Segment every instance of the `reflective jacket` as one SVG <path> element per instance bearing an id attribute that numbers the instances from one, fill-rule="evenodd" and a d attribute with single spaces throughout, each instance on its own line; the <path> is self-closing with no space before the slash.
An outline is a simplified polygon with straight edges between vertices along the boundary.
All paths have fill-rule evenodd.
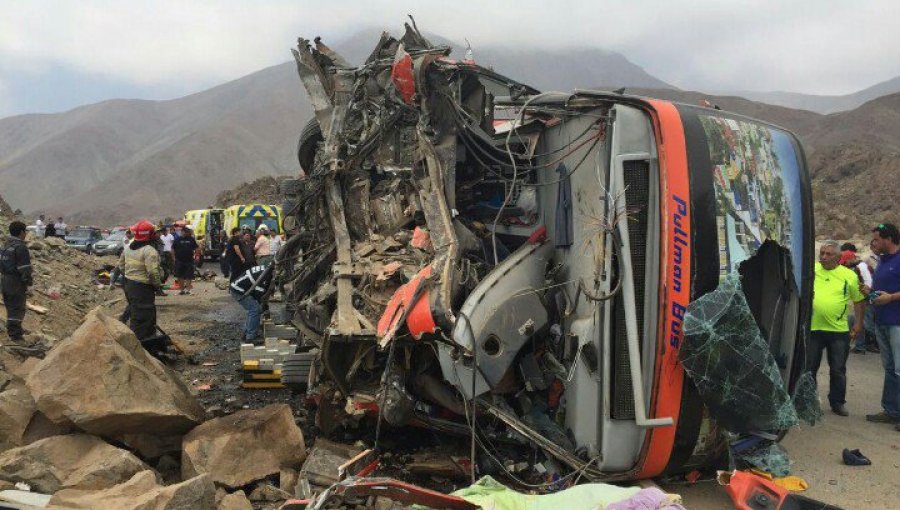
<path id="1" fill-rule="evenodd" d="M 9 277 L 17 279 L 27 286 L 29 286 L 33 283 L 32 268 L 30 254 L 26 244 L 24 241 L 16 237 L 8 236 L 0 253 L 0 272 L 5 277 Z"/>
<path id="2" fill-rule="evenodd" d="M 125 247 L 120 258 L 118 266 L 127 280 L 148 284 L 157 287 L 161 286 L 161 279 L 159 267 L 159 256 L 157 250 L 149 243 L 132 242 L 131 244 Z"/>
<path id="3" fill-rule="evenodd" d="M 272 280 L 273 270 L 266 271 L 269 266 L 259 265 L 247 270 L 242 274 L 233 280 L 230 285 L 230 290 L 241 295 L 249 293 L 254 299 L 261 302 L 264 295 L 265 295 Z"/>

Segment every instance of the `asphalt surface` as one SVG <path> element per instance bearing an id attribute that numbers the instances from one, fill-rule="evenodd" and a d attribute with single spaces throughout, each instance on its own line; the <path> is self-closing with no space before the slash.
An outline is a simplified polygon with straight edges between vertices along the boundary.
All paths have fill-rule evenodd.
<path id="1" fill-rule="evenodd" d="M 806 426 L 790 431 L 782 443 L 790 455 L 793 474 L 808 481 L 809 489 L 801 494 L 847 510 L 860 509 L 884 510 L 900 508 L 900 433 L 890 425 L 866 422 L 865 414 L 879 412 L 883 375 L 879 354 L 867 353 L 863 355 L 851 353 L 848 365 L 848 385 L 847 406 L 851 416 L 843 417 L 832 414 L 828 406 L 828 369 L 825 360 L 818 376 L 820 397 L 825 413 L 823 421 L 813 427 Z M 691 510 L 722 509 L 733 508 L 729 497 L 716 482 L 701 482 L 693 485 L 665 486 L 666 490 L 681 494 L 686 508 Z M 855 467 L 843 465 L 841 457 L 843 448 L 858 449 L 873 461 L 871 466 Z"/>

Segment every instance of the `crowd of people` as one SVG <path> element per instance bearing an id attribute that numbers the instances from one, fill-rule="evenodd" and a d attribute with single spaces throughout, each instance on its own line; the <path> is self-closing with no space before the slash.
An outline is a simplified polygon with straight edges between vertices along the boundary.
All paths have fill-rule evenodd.
<path id="1" fill-rule="evenodd" d="M 67 233 L 68 228 L 62 217 L 58 217 L 56 222 L 46 219 L 42 213 L 36 221 L 35 219 L 35 235 L 40 238 L 47 237 L 65 237 Z"/>
<path id="2" fill-rule="evenodd" d="M 160 270 L 161 264 L 167 262 L 171 264 L 180 296 L 192 293 L 196 262 L 203 253 L 189 225 L 180 221 L 175 223 L 171 231 L 164 226 L 158 230 L 149 221 L 140 221 L 130 228 L 132 235 L 126 243 L 117 268 L 122 273 L 128 305 L 122 319 L 126 321 L 139 339 L 146 340 L 157 336 L 155 296 L 163 295 Z M 271 264 L 281 244 L 280 236 L 270 232 L 267 226 L 261 225 L 254 236 L 248 227 L 234 229 L 221 254 L 223 275 L 229 278 L 230 295 L 248 312 L 241 341 L 255 342 L 259 337 L 259 327 L 266 305 L 272 275 Z"/>
<path id="3" fill-rule="evenodd" d="M 182 221 L 176 222 L 171 229 L 159 227 L 146 220 L 141 220 L 126 230 L 123 249 L 117 265 L 110 275 L 110 286 L 121 282 L 128 306 L 120 317 L 145 345 L 166 336 L 157 326 L 156 296 L 166 295 L 163 289 L 162 266 L 168 264 L 172 269 L 180 295 L 188 295 L 192 292 L 197 262 L 203 252 L 189 225 Z M 228 277 L 230 295 L 248 312 L 241 337 L 243 341 L 253 342 L 259 339 L 259 328 L 262 315 L 267 312 L 267 302 L 272 279 L 272 263 L 282 244 L 282 236 L 273 232 L 265 225 L 261 225 L 254 235 L 248 227 L 233 229 L 221 257 L 224 276 Z M 7 313 L 6 329 L 9 337 L 16 342 L 23 342 L 25 332 L 22 326 L 26 311 L 26 296 L 33 281 L 30 253 L 26 241 L 28 227 L 19 220 L 9 224 L 9 236 L 0 250 L 0 286 Z M 39 238 L 43 232 L 54 230 L 51 226 L 41 223 L 47 230 L 35 233 Z M 43 222 L 43 215 L 38 221 Z"/>
<path id="4" fill-rule="evenodd" d="M 814 292 L 809 344 L 807 350 L 807 366 L 813 373 L 817 373 L 825 353 L 829 368 L 829 386 L 828 401 L 833 412 L 840 416 L 849 416 L 846 406 L 847 362 L 851 351 L 858 353 L 874 352 L 880 354 L 884 375 L 880 411 L 865 416 L 868 421 L 891 424 L 900 432 L 900 255 L 900 232 L 895 224 L 882 223 L 873 228 L 870 246 L 872 254 L 867 260 L 861 260 L 854 245 L 830 240 L 822 242 L 815 268 Z"/>

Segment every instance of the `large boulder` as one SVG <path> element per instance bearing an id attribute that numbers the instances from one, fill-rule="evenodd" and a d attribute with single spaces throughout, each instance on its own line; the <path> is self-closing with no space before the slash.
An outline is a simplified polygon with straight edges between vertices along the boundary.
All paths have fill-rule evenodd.
<path id="1" fill-rule="evenodd" d="M 26 445 L 38 440 L 57 435 L 62 435 L 71 431 L 70 425 L 66 422 L 58 424 L 51 422 L 40 412 L 36 410 L 35 404 L 24 383 L 19 380 L 13 380 L 0 394 L 0 452 L 20 446 Z"/>
<path id="2" fill-rule="evenodd" d="M 299 466 L 306 454 L 302 431 L 297 427 L 290 406 L 277 403 L 258 410 L 243 410 L 227 416 L 211 420 L 195 428 L 184 438 L 182 454 L 182 478 L 186 479 L 204 473 L 209 474 L 213 482 L 233 488 L 242 487 L 254 481 L 279 473 L 282 468 Z"/>
<path id="3" fill-rule="evenodd" d="M 9 450 L 0 455 L 0 479 L 15 482 L 25 482 L 38 492 L 45 493 L 53 493 L 63 488 L 104 489 L 114 486 L 127 480 L 137 473 L 150 468 L 129 452 L 110 445 L 96 437 L 83 434 L 63 435 L 40 440 L 29 445 Z"/>
<path id="4" fill-rule="evenodd" d="M 24 436 L 35 410 L 34 402 L 24 385 L 20 383 L 10 383 L 5 390 L 0 393 L 0 452 L 20 446 L 24 443 Z"/>
<path id="5" fill-rule="evenodd" d="M 178 376 L 143 348 L 129 328 L 97 308 L 87 315 L 83 324 L 68 338 L 58 344 L 28 375 L 27 384 L 39 410 L 54 422 L 70 421 L 80 428 L 93 434 L 111 437 L 151 431 L 155 435 L 169 436 L 184 433 L 205 419 L 205 411 Z"/>
<path id="6" fill-rule="evenodd" d="M 175 485 L 165 486 L 158 485 L 154 472 L 144 471 L 136 474 L 126 482 L 104 490 L 94 491 L 75 489 L 62 490 L 53 495 L 47 509 L 98 509 L 105 508 L 121 510 L 211 510 L 215 508 L 215 487 L 208 476 L 199 476 Z"/>

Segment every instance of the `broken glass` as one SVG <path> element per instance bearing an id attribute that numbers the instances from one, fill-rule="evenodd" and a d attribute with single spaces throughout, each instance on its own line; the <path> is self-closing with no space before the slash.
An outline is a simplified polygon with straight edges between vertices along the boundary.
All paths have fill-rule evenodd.
<path id="1" fill-rule="evenodd" d="M 679 355 L 686 372 L 693 380 L 712 417 L 721 425 L 733 432 L 774 431 L 785 430 L 799 423 L 798 415 L 767 342 L 763 337 L 748 305 L 737 273 L 730 273 L 716 289 L 689 304 L 683 325 L 685 339 Z"/>
<path id="2" fill-rule="evenodd" d="M 776 478 L 786 476 L 790 474 L 790 463 L 787 451 L 778 443 L 773 441 L 765 441 L 760 446 L 739 455 L 738 458 L 756 468 L 771 474 Z"/>
<path id="3" fill-rule="evenodd" d="M 800 420 L 811 426 L 814 425 L 821 420 L 824 414 L 819 403 L 817 382 L 813 372 L 806 372 L 798 379 L 792 400 L 798 416 Z"/>

